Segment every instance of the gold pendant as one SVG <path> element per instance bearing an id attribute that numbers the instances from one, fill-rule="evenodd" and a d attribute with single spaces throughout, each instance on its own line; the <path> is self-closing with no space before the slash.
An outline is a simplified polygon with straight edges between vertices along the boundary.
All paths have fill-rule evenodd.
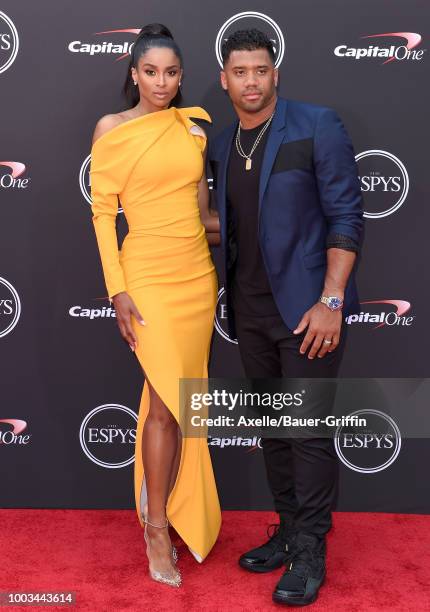
<path id="1" fill-rule="evenodd" d="M 251 169 L 252 164 L 252 160 L 249 158 L 247 158 L 246 161 L 245 168 L 247 171 Z"/>

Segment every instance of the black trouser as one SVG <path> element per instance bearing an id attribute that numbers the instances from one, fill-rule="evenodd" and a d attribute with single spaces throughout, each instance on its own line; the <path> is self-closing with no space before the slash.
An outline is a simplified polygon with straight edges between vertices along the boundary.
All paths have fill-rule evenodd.
<path id="1" fill-rule="evenodd" d="M 293 523 L 297 529 L 320 536 L 324 535 L 332 526 L 331 511 L 336 493 L 338 474 L 338 462 L 332 436 L 322 437 L 296 438 L 263 438 L 262 443 L 268 482 L 274 499 L 275 511 L 286 517 L 289 524 Z M 236 329 L 240 353 L 247 378 L 336 378 L 345 343 L 346 325 L 342 324 L 340 343 L 334 351 L 321 358 L 308 359 L 307 354 L 300 354 L 299 349 L 306 331 L 296 336 L 285 324 L 279 315 L 269 316 L 249 316 L 235 313 Z M 326 413 L 330 414 L 331 405 L 325 407 Z M 301 413 L 297 409 L 297 417 Z"/>

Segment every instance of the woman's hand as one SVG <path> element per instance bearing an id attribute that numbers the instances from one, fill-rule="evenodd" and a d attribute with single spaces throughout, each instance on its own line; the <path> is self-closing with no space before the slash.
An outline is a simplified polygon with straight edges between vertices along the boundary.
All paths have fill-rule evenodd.
<path id="1" fill-rule="evenodd" d="M 206 180 L 205 178 L 205 183 L 199 185 L 198 197 L 201 221 L 205 228 L 206 232 L 206 237 L 209 245 L 213 246 L 217 246 L 221 244 L 220 235 L 220 224 L 217 210 L 209 208 L 209 193 Z"/>
<path id="2" fill-rule="evenodd" d="M 121 335 L 129 345 L 132 351 L 135 351 L 137 344 L 137 338 L 132 327 L 131 316 L 133 315 L 141 325 L 146 325 L 146 324 L 133 301 L 127 292 L 121 292 L 112 297 L 115 310 L 117 321 Z"/>
<path id="3" fill-rule="evenodd" d="M 219 246 L 221 243 L 220 235 L 219 233 L 215 233 L 209 232 L 210 233 L 206 233 L 206 238 L 209 246 Z"/>

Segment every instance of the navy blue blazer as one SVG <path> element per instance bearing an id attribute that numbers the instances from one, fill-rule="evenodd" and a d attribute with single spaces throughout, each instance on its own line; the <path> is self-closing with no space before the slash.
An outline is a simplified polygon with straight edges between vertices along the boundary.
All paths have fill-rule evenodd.
<path id="1" fill-rule="evenodd" d="M 363 227 L 363 205 L 357 166 L 351 141 L 340 119 L 334 110 L 278 97 L 274 116 L 270 127 L 262 163 L 259 187 L 258 238 L 263 260 L 276 304 L 287 327 L 295 329 L 304 313 L 318 301 L 323 288 L 327 265 L 326 237 L 335 233 L 347 235 L 360 244 Z M 208 154 L 221 229 L 221 241 L 224 257 L 224 274 L 227 287 L 227 316 L 230 337 L 236 337 L 234 317 L 228 290 L 235 254 L 235 239 L 230 230 L 226 196 L 227 169 L 230 151 L 237 126 L 237 120 L 217 136 L 210 144 Z M 345 289 L 344 316 L 360 311 L 355 280 L 356 263 Z"/>

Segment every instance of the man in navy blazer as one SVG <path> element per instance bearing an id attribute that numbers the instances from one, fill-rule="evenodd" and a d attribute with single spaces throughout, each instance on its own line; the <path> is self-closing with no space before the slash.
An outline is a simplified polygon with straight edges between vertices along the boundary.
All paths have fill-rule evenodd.
<path id="1" fill-rule="evenodd" d="M 230 337 L 237 338 L 245 373 L 250 378 L 299 377 L 336 378 L 345 342 L 346 328 L 344 317 L 360 310 L 354 274 L 360 246 L 363 224 L 362 198 L 353 148 L 343 125 L 335 110 L 277 97 L 278 73 L 270 40 L 259 30 L 241 30 L 231 35 L 222 46 L 223 66 L 220 83 L 228 93 L 239 119 L 214 139 L 208 153 L 220 222 L 221 242 L 224 254 L 224 273 L 227 292 L 227 316 Z M 325 576 L 326 534 L 331 526 L 331 510 L 334 500 L 338 465 L 332 437 L 319 438 L 264 438 L 262 442 L 268 480 L 280 522 L 267 542 L 243 554 L 238 563 L 246 570 L 261 573 L 288 565 L 272 594 L 276 602 L 291 605 L 303 605 L 314 601 Z"/>

